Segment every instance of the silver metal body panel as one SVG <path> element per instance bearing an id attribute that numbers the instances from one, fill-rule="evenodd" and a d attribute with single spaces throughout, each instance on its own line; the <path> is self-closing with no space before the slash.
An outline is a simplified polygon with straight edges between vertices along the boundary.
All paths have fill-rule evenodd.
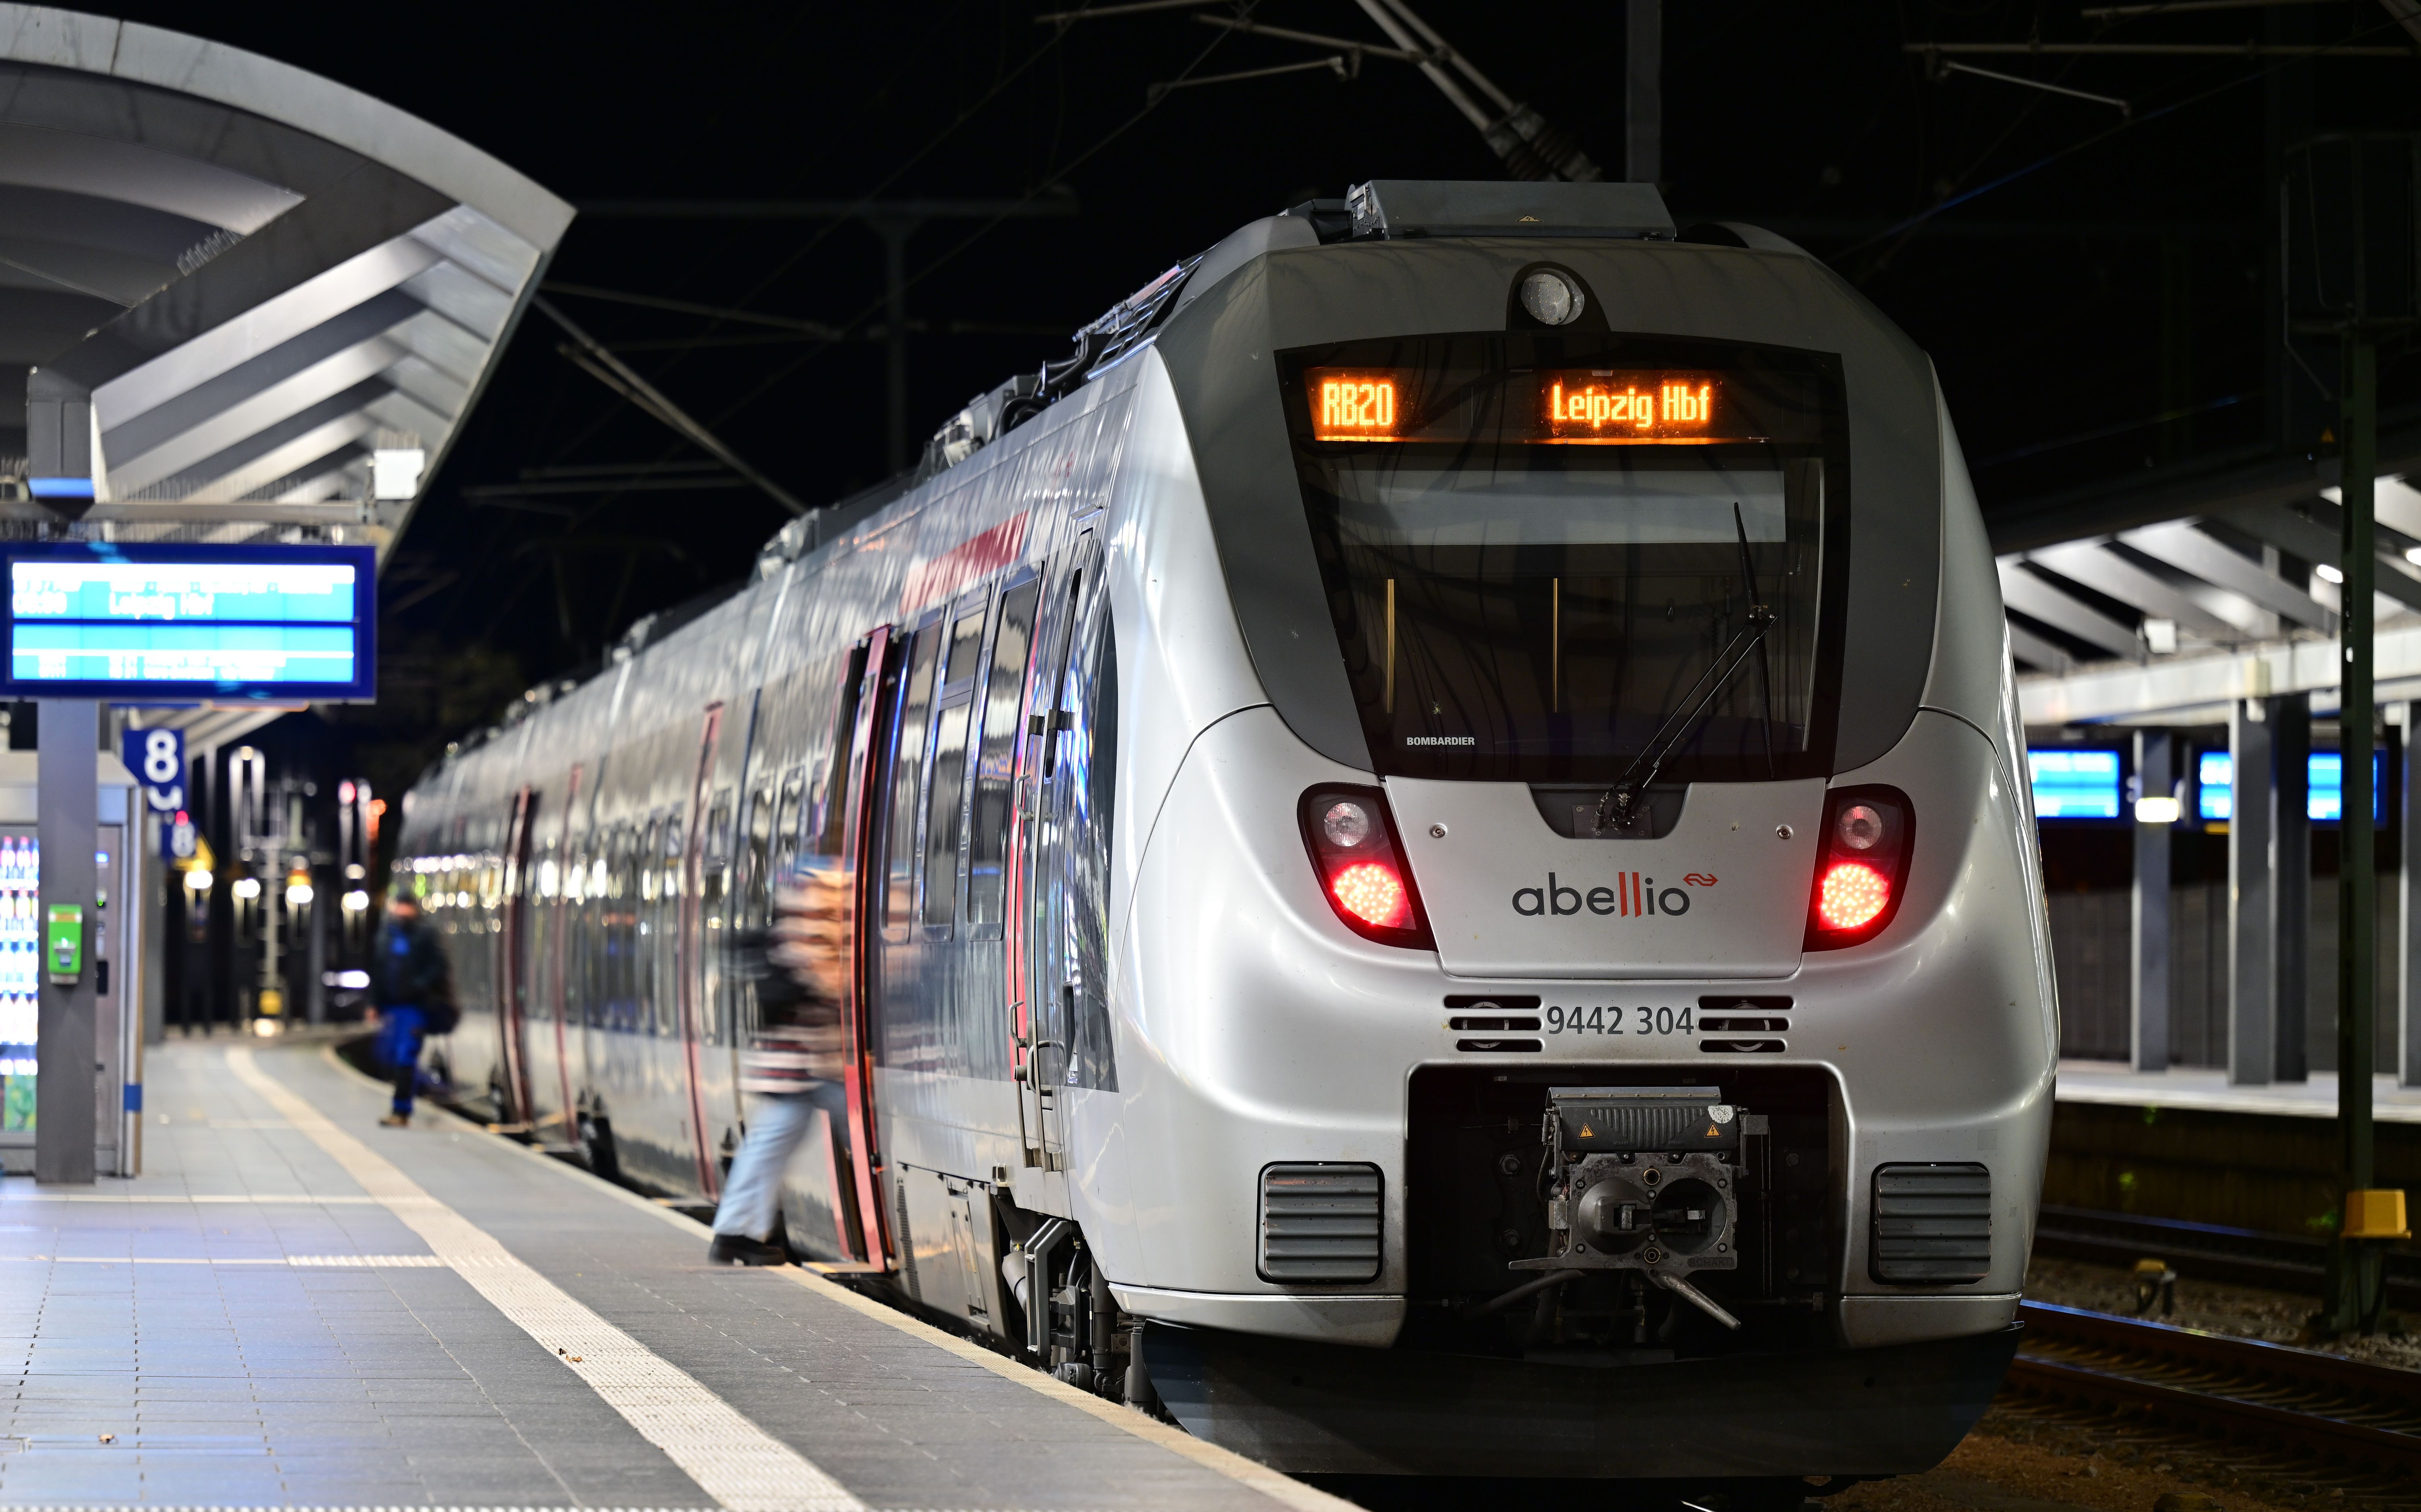
<path id="1" fill-rule="evenodd" d="M 1458 976 L 1523 975 L 1624 980 L 1698 976 L 1712 979 L 1786 977 L 1797 967 L 1823 812 L 1824 781 L 1694 785 L 1672 832 L 1657 839 L 1571 839 L 1550 829 L 1524 784 L 1454 782 L 1391 777 L 1386 787 L 1445 969 Z"/>

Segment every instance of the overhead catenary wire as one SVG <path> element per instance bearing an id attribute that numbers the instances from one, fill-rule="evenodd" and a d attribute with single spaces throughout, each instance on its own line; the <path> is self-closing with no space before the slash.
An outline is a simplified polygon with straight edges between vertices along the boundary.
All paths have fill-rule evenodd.
<path id="1" fill-rule="evenodd" d="M 1937 74 L 1961 73 L 2116 107 L 2125 116 L 2132 116 L 2132 104 L 2125 99 L 2085 91 L 2050 82 L 1982 69 L 1936 57 L 1933 62 Z"/>
<path id="2" fill-rule="evenodd" d="M 1056 188 L 1068 175 L 1109 147 L 1154 111 L 1168 96 L 1166 92 L 1147 99 L 1145 104 L 1071 158 L 1053 167 L 1035 187 L 904 280 L 902 290 L 912 289 L 942 270 L 1012 214 L 1016 206 Z M 712 423 L 721 425 L 838 343 L 823 340 L 771 374 L 731 404 L 717 413 Z M 1178 82 L 1191 77 L 1227 39 L 1224 32 L 1197 53 L 1177 75 Z M 887 296 L 869 303 L 843 325 L 845 329 L 855 329 L 887 303 Z"/>
<path id="3" fill-rule="evenodd" d="M 2122 120 L 1965 192 L 1946 197 L 1825 258 L 1835 265 L 1869 248 L 1891 240 L 1940 215 L 2119 135 L 2262 79 L 2292 63 L 2289 59 L 2224 82 L 2156 110 Z M 2400 18 L 2360 30 L 2347 43 L 2324 44 L 2324 53 L 2343 54 L 2351 42 L 2402 24 Z M 1936 44 L 1905 44 L 1902 51 L 1921 54 Z"/>
<path id="4" fill-rule="evenodd" d="M 742 459 L 713 432 L 692 417 L 539 294 L 532 297 L 532 306 L 546 316 L 573 339 L 567 355 L 586 370 L 702 449 L 714 456 L 792 513 L 804 517 L 810 508 Z"/>

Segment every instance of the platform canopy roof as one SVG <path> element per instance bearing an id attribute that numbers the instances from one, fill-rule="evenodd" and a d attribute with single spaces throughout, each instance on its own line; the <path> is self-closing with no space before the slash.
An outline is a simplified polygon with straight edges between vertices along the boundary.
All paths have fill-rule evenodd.
<path id="1" fill-rule="evenodd" d="M 119 538 L 242 539 L 268 530 L 289 538 L 392 541 L 461 428 L 573 210 L 511 167 L 429 123 L 346 86 L 262 56 L 171 31 L 77 12 L 0 2 L 0 531 L 68 530 Z"/>
<path id="2" fill-rule="evenodd" d="M 2160 495 L 2101 501 L 2070 519 L 2040 519 L 1995 531 L 1998 571 L 2024 720 L 2031 726 L 2127 723 L 2179 725 L 2222 721 L 2234 699 L 2308 693 L 2322 712 L 2335 708 L 2342 657 L 2337 633 L 2340 498 L 2335 461 L 2295 460 L 2236 468 Z M 2382 701 L 2421 699 L 2421 427 L 2382 434 L 2376 493 L 2376 691 Z M 2090 533 L 2070 533 L 2089 515 L 2101 518 Z"/>

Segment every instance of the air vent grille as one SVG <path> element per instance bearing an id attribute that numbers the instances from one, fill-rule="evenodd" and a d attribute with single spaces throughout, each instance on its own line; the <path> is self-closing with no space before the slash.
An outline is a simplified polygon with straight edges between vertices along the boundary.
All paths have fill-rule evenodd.
<path id="1" fill-rule="evenodd" d="M 1259 1270 L 1263 1279 L 1284 1282 L 1349 1282 L 1375 1280 L 1381 1264 L 1382 1174 L 1375 1165 L 1356 1163 L 1287 1163 L 1268 1165 L 1262 1172 Z"/>
<path id="2" fill-rule="evenodd" d="M 1978 1163 L 1909 1163 L 1880 1166 L 1874 1177 L 1872 1270 L 1878 1281 L 1904 1285 L 1972 1283 L 1983 1279 L 1990 1270 L 1991 1190 L 1988 1168 Z"/>

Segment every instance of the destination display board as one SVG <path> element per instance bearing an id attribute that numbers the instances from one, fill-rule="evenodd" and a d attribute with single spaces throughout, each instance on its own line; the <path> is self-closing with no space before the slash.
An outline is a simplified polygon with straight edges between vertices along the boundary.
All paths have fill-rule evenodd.
<path id="1" fill-rule="evenodd" d="M 369 546 L 211 546 L 176 543 L 0 543 L 0 569 L 6 573 L 4 696 L 16 698 L 65 697 L 163 703 L 251 699 L 280 702 L 368 701 L 375 694 L 375 553 Z"/>

